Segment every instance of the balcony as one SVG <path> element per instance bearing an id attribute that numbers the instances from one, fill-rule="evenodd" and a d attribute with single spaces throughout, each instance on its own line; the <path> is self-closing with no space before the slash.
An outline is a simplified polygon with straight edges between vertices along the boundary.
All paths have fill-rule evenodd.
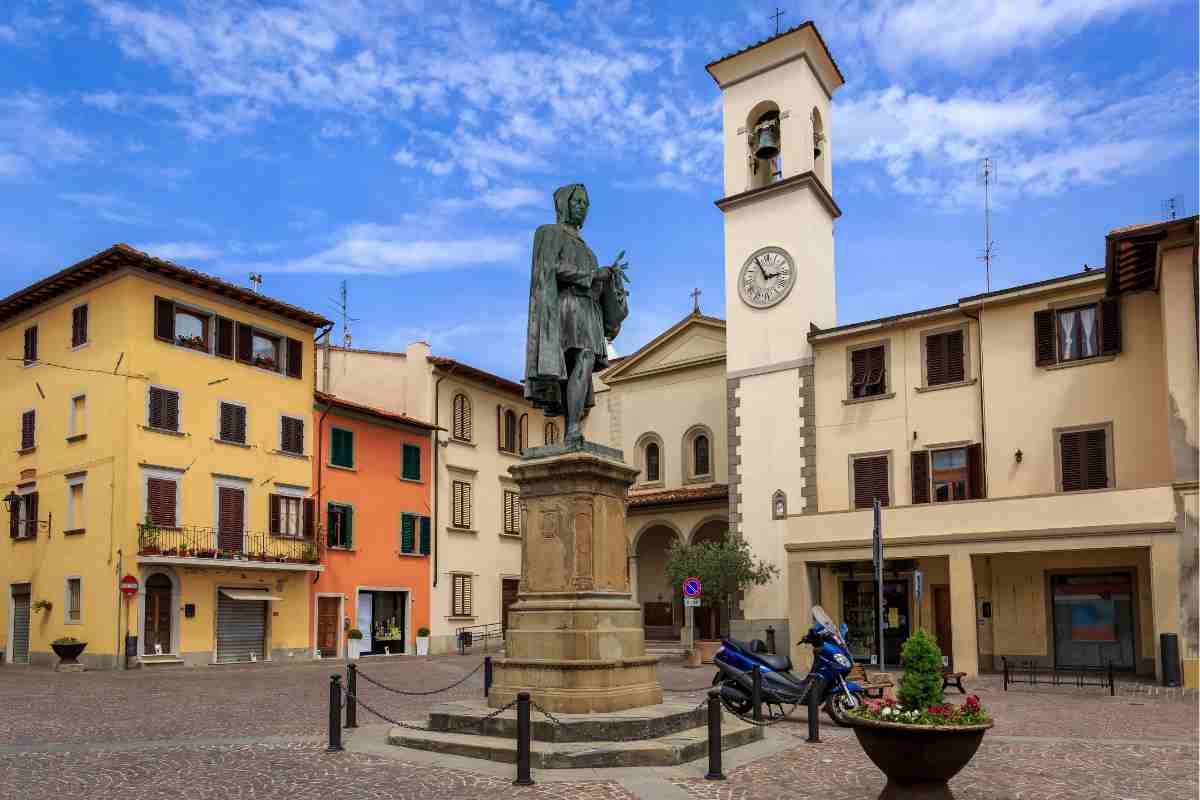
<path id="1" fill-rule="evenodd" d="M 226 568 L 321 572 L 325 568 L 320 562 L 324 555 L 319 532 L 316 539 L 275 535 L 269 533 L 198 526 L 176 526 L 172 527 L 140 524 L 138 528 L 138 562 L 145 564 L 173 564 Z"/>

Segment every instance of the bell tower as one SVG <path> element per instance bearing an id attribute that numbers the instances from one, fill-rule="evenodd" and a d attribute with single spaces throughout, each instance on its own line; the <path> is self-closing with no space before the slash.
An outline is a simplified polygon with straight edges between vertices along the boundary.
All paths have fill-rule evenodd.
<path id="1" fill-rule="evenodd" d="M 840 211 L 832 195 L 831 146 L 834 140 L 831 109 L 832 95 L 845 81 L 814 24 L 807 22 L 707 65 L 707 71 L 721 89 L 723 109 L 724 197 L 716 201 L 724 221 L 730 476 L 730 532 L 746 539 L 757 556 L 769 560 L 786 573 L 786 516 L 816 510 L 815 468 L 814 365 L 807 335 L 812 325 L 825 328 L 836 324 L 833 227 Z M 737 637 L 763 638 L 767 624 L 776 628 L 777 641 L 795 641 L 800 631 L 789 630 L 786 575 L 779 580 L 751 590 L 731 614 L 731 634 Z"/>

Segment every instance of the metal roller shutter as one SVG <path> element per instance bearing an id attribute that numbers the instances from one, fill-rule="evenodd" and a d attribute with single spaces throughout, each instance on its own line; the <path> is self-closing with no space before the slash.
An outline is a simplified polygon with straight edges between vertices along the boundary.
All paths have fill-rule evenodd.
<path id="1" fill-rule="evenodd" d="M 217 662 L 250 661 L 252 652 L 258 660 L 264 660 L 267 601 L 233 599 L 222 593 L 218 597 L 217 644 Z"/>
<path id="2" fill-rule="evenodd" d="M 29 662 L 30 598 L 30 594 L 13 594 L 14 617 L 12 651 L 9 658 L 12 663 L 25 664 Z"/>

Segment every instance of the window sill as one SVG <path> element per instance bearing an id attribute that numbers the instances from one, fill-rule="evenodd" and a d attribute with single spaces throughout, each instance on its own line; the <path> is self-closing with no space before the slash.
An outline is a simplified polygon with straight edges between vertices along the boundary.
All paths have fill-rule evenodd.
<path id="1" fill-rule="evenodd" d="M 520 533 L 507 532 L 503 532 L 503 531 L 498 534 L 502 537 L 519 540 L 523 537 Z"/>
<path id="2" fill-rule="evenodd" d="M 451 533 L 478 534 L 478 530 L 464 527 L 448 526 L 446 528 L 446 532 Z"/>
<path id="3" fill-rule="evenodd" d="M 397 476 L 398 480 L 405 482 L 419 484 L 423 484 L 425 481 L 419 478 L 408 478 L 401 476 Z"/>
<path id="4" fill-rule="evenodd" d="M 295 453 L 288 451 L 274 449 L 268 452 L 272 454 L 297 459 L 308 461 L 310 456 L 302 453 Z"/>
<path id="5" fill-rule="evenodd" d="M 14 537 L 10 537 L 10 541 L 34 541 L 36 538 L 36 536 L 28 534 L 27 534 Z"/>
<path id="6" fill-rule="evenodd" d="M 85 528 L 76 528 L 72 529 L 63 530 L 62 533 L 65 536 L 72 536 L 81 535 L 85 533 Z"/>
<path id="7" fill-rule="evenodd" d="M 520 452 L 508 450 L 501 448 L 497 449 L 498 454 L 509 457 L 514 458 L 519 458 L 523 455 Z"/>
<path id="8" fill-rule="evenodd" d="M 397 552 L 396 555 L 400 558 L 429 558 L 428 554 L 416 553 L 411 553 Z"/>
<path id="9" fill-rule="evenodd" d="M 251 446 L 243 442 L 238 442 L 230 440 L 225 440 L 215 436 L 212 441 L 219 444 L 233 446 L 251 450 Z"/>
<path id="10" fill-rule="evenodd" d="M 306 541 L 310 538 L 302 534 L 293 534 L 274 532 L 270 532 L 269 534 L 272 538 L 277 539 L 291 541 Z"/>
<path id="11" fill-rule="evenodd" d="M 82 441 L 87 439 L 88 433 L 80 433 L 78 434 L 73 434 L 65 437 L 66 442 L 71 443 Z"/>
<path id="12" fill-rule="evenodd" d="M 32 453 L 36 451 L 37 447 L 35 446 L 27 448 L 18 449 L 16 452 L 19 455 L 24 455 Z"/>
<path id="13" fill-rule="evenodd" d="M 476 448 L 477 446 L 473 441 L 452 437 L 447 440 L 447 443 L 454 444 L 460 446 L 472 448 Z"/>
<path id="14" fill-rule="evenodd" d="M 25 361 L 23 363 L 23 368 L 32 368 L 36 367 L 40 365 L 38 360 L 34 359 L 35 360 Z"/>
<path id="15" fill-rule="evenodd" d="M 73 352 L 78 351 L 87 347 L 91 345 L 91 341 L 89 340 L 73 346 L 69 349 Z"/>
<path id="16" fill-rule="evenodd" d="M 78 626 L 82 625 L 82 620 L 64 620 L 64 625 L 71 626 Z"/>
<path id="17" fill-rule="evenodd" d="M 664 487 L 664 483 L 661 479 L 660 480 L 652 481 L 640 483 L 635 486 L 635 491 L 656 489 L 660 489 Z"/>
<path id="18" fill-rule="evenodd" d="M 352 547 L 335 546 L 329 545 L 331 546 L 327 546 L 327 552 L 339 552 L 352 553 L 356 552 L 356 548 Z"/>
<path id="19" fill-rule="evenodd" d="M 452 622 L 456 621 L 473 622 L 477 618 L 474 616 L 455 616 L 451 615 L 446 617 L 445 619 Z"/>
<path id="20" fill-rule="evenodd" d="M 843 405 L 852 405 L 895 398 L 895 392 L 891 392 L 884 394 L 876 395 L 860 398 L 849 398 L 841 400 Z"/>
<path id="21" fill-rule="evenodd" d="M 1057 493 L 1067 495 L 1079 495 L 1109 491 L 1111 491 L 1117 487 L 1109 485 L 1105 487 L 1085 489 L 1084 488 L 1071 490 L 1063 489 L 1060 484 L 1057 488 Z"/>
<path id="22" fill-rule="evenodd" d="M 714 482 L 714 478 L 711 472 L 699 475 L 691 476 L 684 479 L 682 483 L 686 485 L 695 484 L 711 483 Z"/>
<path id="23" fill-rule="evenodd" d="M 183 438 L 189 437 L 190 434 L 174 430 L 160 428 L 151 426 L 139 425 L 138 427 L 147 432 Z"/>
<path id="24" fill-rule="evenodd" d="M 1043 369 L 1052 370 L 1083 366 L 1100 363 L 1110 362 L 1116 359 L 1117 355 L 1102 355 L 1084 359 L 1078 359 L 1066 361 L 1059 361 L 1054 364 L 1044 366 Z"/>
<path id="25" fill-rule="evenodd" d="M 356 467 L 339 465 L 328 463 L 325 465 L 329 468 L 338 470 L 343 471 L 352 472 L 356 472 L 358 471 Z"/>
<path id="26" fill-rule="evenodd" d="M 966 380 L 953 382 L 942 384 L 915 387 L 914 391 L 917 393 L 924 393 L 946 389 L 950 389 L 973 385 L 978 382 L 976 378 Z"/>

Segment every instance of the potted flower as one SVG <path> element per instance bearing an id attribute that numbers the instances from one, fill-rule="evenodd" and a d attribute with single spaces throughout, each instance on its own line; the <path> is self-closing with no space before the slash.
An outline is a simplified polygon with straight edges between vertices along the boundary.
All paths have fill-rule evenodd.
<path id="1" fill-rule="evenodd" d="M 906 640 L 902 650 L 904 674 L 899 683 L 899 702 L 889 696 L 881 701 L 870 700 L 841 718 L 853 729 L 866 754 L 887 777 L 887 784 L 880 798 L 952 798 L 947 782 L 970 761 L 993 722 L 975 695 L 969 695 L 960 707 L 944 702 L 942 688 L 942 655 L 934 640 L 922 629 Z"/>
<path id="2" fill-rule="evenodd" d="M 79 667 L 78 659 L 88 644 L 72 637 L 62 637 L 51 641 L 51 648 L 60 660 L 58 667 Z"/>
<path id="3" fill-rule="evenodd" d="M 46 600 L 40 599 L 33 602 L 30 607 L 34 611 L 41 611 L 50 612 L 53 607 L 53 602 Z"/>
<path id="4" fill-rule="evenodd" d="M 350 628 L 347 632 L 347 656 L 349 660 L 355 660 L 359 659 L 361 642 L 363 638 L 363 634 L 358 628 Z"/>
<path id="5" fill-rule="evenodd" d="M 302 555 L 303 561 L 307 563 L 317 563 L 319 560 L 319 555 L 317 549 L 312 545 L 310 544 L 305 546 Z"/>
<path id="6" fill-rule="evenodd" d="M 416 655 L 421 656 L 428 655 L 430 636 L 430 628 L 422 626 L 417 629 L 416 646 Z"/>

